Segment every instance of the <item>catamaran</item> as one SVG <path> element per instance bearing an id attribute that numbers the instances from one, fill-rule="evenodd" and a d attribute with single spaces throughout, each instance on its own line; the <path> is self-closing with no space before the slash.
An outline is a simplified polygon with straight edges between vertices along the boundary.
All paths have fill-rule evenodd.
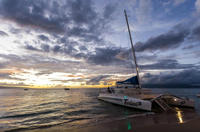
<path id="1" fill-rule="evenodd" d="M 124 81 L 120 81 L 116 82 L 116 87 L 108 87 L 108 89 L 100 92 L 98 98 L 99 99 L 110 103 L 117 104 L 123 106 L 142 110 L 149 111 L 153 111 L 154 108 L 159 108 L 164 111 L 172 110 L 170 106 L 185 107 L 189 107 L 194 108 L 194 101 L 190 99 L 186 98 L 177 97 L 177 96 L 169 94 L 153 94 L 150 89 L 141 88 L 141 84 L 139 74 L 139 70 L 136 58 L 135 51 L 132 40 L 132 38 L 129 26 L 128 18 L 125 9 L 124 11 L 125 17 L 129 34 L 129 38 L 130 38 L 132 52 L 134 59 L 135 66 L 137 75 L 128 79 Z"/>

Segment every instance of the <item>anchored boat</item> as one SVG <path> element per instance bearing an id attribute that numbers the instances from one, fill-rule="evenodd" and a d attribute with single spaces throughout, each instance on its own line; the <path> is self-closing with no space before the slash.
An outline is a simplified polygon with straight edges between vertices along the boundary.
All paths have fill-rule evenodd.
<path id="1" fill-rule="evenodd" d="M 190 99 L 177 97 L 178 96 L 168 94 L 164 94 L 158 95 L 159 94 L 154 94 L 148 89 L 141 88 L 141 85 L 139 75 L 139 69 L 137 63 L 134 46 L 133 45 L 131 34 L 128 21 L 128 19 L 125 9 L 124 11 L 125 17 L 129 34 L 131 45 L 133 55 L 136 68 L 136 71 L 137 75 L 128 79 L 124 81 L 119 81 L 116 83 L 116 87 L 108 87 L 108 89 L 105 89 L 99 93 L 98 99 L 111 103 L 123 106 L 142 110 L 149 111 L 153 111 L 154 108 L 159 108 L 164 111 L 166 111 L 171 110 L 171 106 L 184 107 L 189 107 L 194 108 L 194 101 Z"/>

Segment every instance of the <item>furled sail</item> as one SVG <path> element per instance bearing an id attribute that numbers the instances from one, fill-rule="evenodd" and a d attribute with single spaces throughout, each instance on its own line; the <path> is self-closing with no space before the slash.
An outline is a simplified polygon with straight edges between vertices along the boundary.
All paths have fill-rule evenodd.
<path id="1" fill-rule="evenodd" d="M 139 85 L 138 78 L 137 76 L 134 76 L 124 81 L 119 81 L 115 83 L 119 85 L 120 84 L 128 84 L 135 85 Z"/>

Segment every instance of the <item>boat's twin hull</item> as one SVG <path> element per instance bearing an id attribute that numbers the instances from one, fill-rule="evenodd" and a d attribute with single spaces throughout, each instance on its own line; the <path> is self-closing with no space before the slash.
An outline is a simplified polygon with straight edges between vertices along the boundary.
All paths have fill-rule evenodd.
<path id="1" fill-rule="evenodd" d="M 113 94 L 100 94 L 98 97 L 98 99 L 100 99 L 107 102 L 120 105 L 132 108 L 143 110 L 147 111 L 151 111 L 152 109 L 152 102 L 147 100 L 143 100 L 132 97 L 126 96 L 122 96 L 121 94 L 121 96 Z"/>

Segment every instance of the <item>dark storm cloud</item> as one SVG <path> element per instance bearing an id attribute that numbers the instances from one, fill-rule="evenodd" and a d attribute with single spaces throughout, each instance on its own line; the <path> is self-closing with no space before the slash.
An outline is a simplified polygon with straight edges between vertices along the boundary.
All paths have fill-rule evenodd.
<path id="1" fill-rule="evenodd" d="M 125 61 L 121 59 L 116 56 L 121 52 L 121 49 L 119 48 L 113 48 L 109 47 L 111 48 L 96 48 L 95 50 L 95 54 L 91 54 L 88 58 L 88 62 L 91 63 L 99 65 L 106 65 L 117 64 L 121 64 Z"/>
<path id="2" fill-rule="evenodd" d="M 101 75 L 97 76 L 93 78 L 86 82 L 86 84 L 91 85 L 98 85 L 100 82 L 101 81 L 106 78 L 111 77 L 108 75 Z"/>
<path id="3" fill-rule="evenodd" d="M 35 47 L 34 47 L 31 45 L 27 44 L 25 47 L 25 49 L 35 51 L 41 51 Z"/>
<path id="4" fill-rule="evenodd" d="M 43 44 L 42 43 L 41 48 L 44 52 L 49 52 L 50 50 L 50 46 L 47 44 Z"/>
<path id="5" fill-rule="evenodd" d="M 138 42 L 136 45 L 136 51 L 142 52 L 143 51 L 150 51 L 163 50 L 167 50 L 172 48 L 176 48 L 180 46 L 183 41 L 184 43 L 184 39 L 188 36 L 190 32 L 189 30 L 184 28 L 181 26 L 178 25 L 173 28 L 173 29 L 166 33 L 159 35 L 158 36 L 149 38 L 146 42 L 142 43 L 143 42 Z"/>
<path id="6" fill-rule="evenodd" d="M 103 14 L 104 16 L 104 18 L 110 19 L 112 15 L 115 11 L 117 5 L 111 4 L 109 4 L 105 6 L 105 9 Z"/>
<path id="7" fill-rule="evenodd" d="M 88 51 L 86 47 L 84 46 L 79 46 L 79 44 L 77 43 L 71 43 L 69 44 L 53 45 L 44 44 L 40 44 L 40 47 L 36 47 L 28 44 L 26 44 L 24 48 L 27 50 L 40 52 L 41 53 L 48 52 L 57 53 L 55 54 L 60 54 L 72 57 L 77 59 L 84 58 L 86 59 L 86 53 L 81 52 L 83 51 L 88 53 Z M 75 46 L 80 49 L 81 48 L 82 48 L 80 52 L 75 48 L 74 48 Z"/>
<path id="8" fill-rule="evenodd" d="M 192 37 L 190 38 L 200 41 L 200 25 L 198 26 L 196 26 L 192 31 Z"/>
<path id="9" fill-rule="evenodd" d="M 66 37 L 78 37 L 82 40 L 88 42 L 94 41 L 98 43 L 103 40 L 101 36 L 105 26 L 109 23 L 108 20 L 111 15 L 114 11 L 113 7 L 109 6 L 105 8 L 106 15 L 96 12 L 93 1 L 91 0 L 72 0 L 66 1 L 62 0 L 58 1 L 50 0 L 36 0 L 32 1 L 26 0 L 2 0 L 0 4 L 0 13 L 4 18 L 17 23 L 23 26 L 28 26 L 33 28 L 31 29 L 42 29 L 50 33 L 65 33 Z M 43 37 L 39 39 L 47 39 Z"/>
<path id="10" fill-rule="evenodd" d="M 88 49 L 87 50 L 86 46 L 81 46 L 78 48 L 82 51 L 87 51 Z"/>
<path id="11" fill-rule="evenodd" d="M 76 44 L 71 44 L 73 43 L 69 44 L 65 44 L 63 48 L 63 53 L 67 55 L 69 55 L 73 57 L 78 53 L 76 48 L 75 47 Z"/>
<path id="12" fill-rule="evenodd" d="M 69 41 L 65 38 L 63 37 L 58 39 L 58 43 L 64 43 L 64 44 L 68 42 Z"/>
<path id="13" fill-rule="evenodd" d="M 184 24 L 177 24 L 179 25 L 175 25 L 171 30 L 167 32 L 154 37 L 149 38 L 146 42 L 137 42 L 135 47 L 137 52 L 149 51 L 153 51 L 160 50 L 160 51 L 172 49 L 179 47 L 184 43 L 182 42 L 186 42 L 190 44 L 191 43 L 190 39 L 191 40 L 194 42 L 199 42 L 200 38 L 200 25 L 189 26 Z M 191 45 L 187 45 L 189 46 L 186 46 L 182 49 L 188 49 L 192 47 Z"/>
<path id="14" fill-rule="evenodd" d="M 7 36 L 9 35 L 5 32 L 0 30 L 0 36 Z"/>
<path id="15" fill-rule="evenodd" d="M 200 85 L 200 71 L 198 69 L 194 69 L 194 68 L 192 69 L 184 70 L 180 72 L 173 72 L 166 74 L 165 73 L 157 75 L 153 75 L 149 73 L 145 74 L 143 77 L 144 81 L 145 80 L 147 81 L 144 83 L 155 84 L 168 84 L 168 85 L 172 84 L 176 84 L 178 85 L 183 84 L 196 85 Z"/>
<path id="16" fill-rule="evenodd" d="M 121 66 L 129 68 L 133 68 L 133 66 L 131 62 L 133 62 L 133 57 L 131 49 L 115 47 L 106 47 L 102 48 L 96 48 L 95 50 L 95 54 L 93 53 L 87 54 L 86 58 L 88 63 L 92 64 L 106 66 L 106 65 Z M 142 55 L 137 55 L 137 58 L 139 62 L 154 61 L 158 58 L 157 57 L 156 55 L 148 55 L 144 54 Z"/>
<path id="17" fill-rule="evenodd" d="M 140 65 L 141 68 L 144 69 L 149 69 L 147 70 L 154 69 L 185 69 L 195 67 L 193 64 L 181 64 L 177 62 L 179 61 L 171 59 L 166 59 L 164 60 L 159 60 L 158 62 L 151 64 L 144 65 Z"/>
<path id="18" fill-rule="evenodd" d="M 98 43 L 102 41 L 101 35 L 104 29 L 105 29 L 105 24 L 106 26 L 109 22 L 107 20 L 110 19 L 101 14 L 96 12 L 95 10 L 93 1 L 89 0 L 85 1 L 80 0 L 70 1 L 69 4 L 72 5 L 68 8 L 72 11 L 71 12 L 70 14 L 71 18 L 75 24 L 71 29 L 70 27 L 66 30 L 68 30 L 68 35 L 71 36 L 77 36 L 81 37 L 82 40 L 88 42 L 94 41 Z M 106 21 L 108 22 L 106 24 L 105 20 Z M 112 12 L 114 12 L 113 10 Z"/>
<path id="19" fill-rule="evenodd" d="M 47 36 L 43 35 L 38 35 L 38 38 L 44 41 L 49 41 L 49 38 Z"/>
<path id="20" fill-rule="evenodd" d="M 56 44 L 53 48 L 53 52 L 56 53 L 60 52 L 61 50 L 61 46 L 57 45 Z"/>
<path id="21" fill-rule="evenodd" d="M 1 2 L 0 11 L 1 15 L 10 20 L 22 25 L 31 26 L 43 29 L 48 31 L 59 32 L 63 32 L 63 22 L 67 21 L 66 18 L 65 16 L 64 18 L 64 14 L 59 14 L 58 10 L 59 7 L 60 9 L 60 6 L 56 6 L 57 4 L 58 3 L 52 1 L 50 2 L 49 2 L 42 0 L 36 0 L 32 1 L 26 0 L 19 0 L 21 1 L 15 0 L 2 0 Z M 53 2 L 54 6 L 51 6 L 52 3 Z M 47 16 L 49 17 L 45 17 L 45 15 L 49 15 Z M 52 12 L 50 13 L 48 14 L 48 12 Z"/>
<path id="22" fill-rule="evenodd" d="M 75 1 L 71 1 L 69 2 L 70 6 L 71 7 L 69 7 L 71 11 L 70 14 L 70 15 L 74 21 L 75 22 L 78 24 L 82 24 L 85 23 L 85 24 L 93 22 L 93 21 L 90 20 L 95 20 L 97 19 L 97 15 L 98 15 L 94 10 L 92 1 L 90 0 L 85 1 L 79 0 L 73 0 Z"/>
<path id="23" fill-rule="evenodd" d="M 131 49 L 115 47 L 105 47 L 103 48 L 96 48 L 95 50 L 95 54 L 87 54 L 87 61 L 92 64 L 105 66 L 107 65 L 120 66 L 124 66 L 128 68 L 132 68 L 133 66 L 131 62 L 133 62 L 133 57 Z M 157 56 L 155 55 L 148 55 L 145 54 L 141 55 L 137 55 L 137 58 L 139 62 L 150 61 L 156 60 L 157 58 Z"/>

